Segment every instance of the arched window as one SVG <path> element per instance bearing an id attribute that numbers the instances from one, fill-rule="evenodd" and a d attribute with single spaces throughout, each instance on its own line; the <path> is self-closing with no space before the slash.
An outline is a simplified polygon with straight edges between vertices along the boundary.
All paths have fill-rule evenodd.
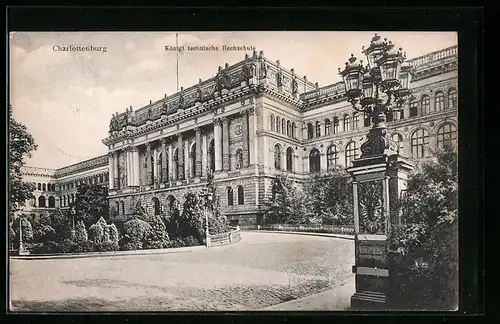
<path id="1" fill-rule="evenodd" d="M 121 201 L 121 207 L 122 213 L 124 216 L 125 212 L 125 208 L 124 201 Z"/>
<path id="2" fill-rule="evenodd" d="M 66 196 L 63 196 L 63 205 L 64 207 L 67 206 L 67 200 Z"/>
<path id="3" fill-rule="evenodd" d="M 55 205 L 55 197 L 51 196 L 48 199 L 48 206 L 49 208 L 53 208 L 57 207 Z"/>
<path id="4" fill-rule="evenodd" d="M 357 130 L 359 127 L 359 114 L 356 112 L 354 112 L 353 115 L 353 130 Z"/>
<path id="5" fill-rule="evenodd" d="M 155 161 L 154 160 L 153 152 L 152 151 L 150 158 L 149 156 L 150 168 L 150 182 L 154 184 L 155 182 L 155 176 L 154 169 L 155 171 L 154 165 Z M 126 176 L 126 173 L 125 174 Z"/>
<path id="6" fill-rule="evenodd" d="M 105 176 L 105 181 L 108 182 L 109 180 L 109 173 L 106 173 Z"/>
<path id="7" fill-rule="evenodd" d="M 190 171 L 191 178 L 194 178 L 196 175 L 196 147 L 195 143 L 193 143 L 191 148 L 190 165 L 191 170 Z"/>
<path id="8" fill-rule="evenodd" d="M 51 189 L 51 184 L 47 184 L 47 191 L 49 191 L 50 193 Z"/>
<path id="9" fill-rule="evenodd" d="M 231 187 L 227 187 L 227 192 L 228 206 L 232 206 L 233 204 L 233 189 Z"/>
<path id="10" fill-rule="evenodd" d="M 319 121 L 316 121 L 315 126 L 315 135 L 316 137 L 320 137 L 321 135 L 321 126 Z"/>
<path id="11" fill-rule="evenodd" d="M 453 88 L 448 91 L 448 108 L 456 108 L 458 104 L 457 96 L 457 92 L 456 89 Z"/>
<path id="12" fill-rule="evenodd" d="M 46 185 L 44 182 L 42 185 L 42 191 L 46 191 Z"/>
<path id="13" fill-rule="evenodd" d="M 343 127 L 344 131 L 349 131 L 350 129 L 350 116 L 346 114 L 345 116 L 344 114 L 343 121 Z"/>
<path id="14" fill-rule="evenodd" d="M 270 119 L 270 129 L 271 131 L 275 131 L 275 122 L 274 118 L 275 118 L 273 114 L 271 114 Z"/>
<path id="15" fill-rule="evenodd" d="M 285 119 L 282 119 L 281 122 L 281 134 L 286 135 L 286 126 Z"/>
<path id="16" fill-rule="evenodd" d="M 357 143 L 355 142 L 351 142 L 346 146 L 345 155 L 345 159 L 346 167 L 347 167 L 351 166 L 351 162 L 357 158 L 358 156 L 358 150 Z"/>
<path id="17" fill-rule="evenodd" d="M 279 144 L 276 144 L 274 148 L 274 163 L 275 169 L 280 170 L 281 168 L 281 148 Z"/>
<path id="18" fill-rule="evenodd" d="M 287 127 L 286 134 L 289 138 L 291 135 L 291 122 L 289 121 L 287 121 Z"/>
<path id="19" fill-rule="evenodd" d="M 160 215 L 161 213 L 161 207 L 159 199 L 157 197 L 153 197 L 152 200 L 154 211 L 154 215 Z"/>
<path id="20" fill-rule="evenodd" d="M 61 197 L 59 197 L 59 207 L 63 207 L 63 198 Z"/>
<path id="21" fill-rule="evenodd" d="M 174 179 L 179 180 L 180 178 L 178 173 L 179 165 L 179 150 L 177 147 L 174 152 L 173 167 L 172 174 L 173 172 Z"/>
<path id="22" fill-rule="evenodd" d="M 403 151 L 403 138 L 401 134 L 395 133 L 391 135 L 392 142 L 393 141 L 398 145 L 399 153 L 402 153 Z"/>
<path id="23" fill-rule="evenodd" d="M 364 112 L 363 114 L 364 126 L 365 127 L 369 127 L 371 124 L 371 119 L 369 113 Z"/>
<path id="24" fill-rule="evenodd" d="M 174 210 L 176 200 L 174 196 L 172 195 L 170 195 L 168 196 L 166 201 L 167 201 L 168 210 L 171 211 L 173 208 Z"/>
<path id="25" fill-rule="evenodd" d="M 116 213 L 119 214 L 120 214 L 120 205 L 118 201 L 115 202 L 116 206 Z"/>
<path id="26" fill-rule="evenodd" d="M 409 104 L 409 117 L 414 117 L 418 115 L 418 103 L 416 99 L 412 99 Z"/>
<path id="27" fill-rule="evenodd" d="M 286 151 L 286 170 L 290 172 L 293 171 L 293 157 L 294 153 L 292 148 L 290 147 L 288 147 Z"/>
<path id="28" fill-rule="evenodd" d="M 276 120 L 276 132 L 279 133 L 280 131 L 280 119 L 277 115 Z"/>
<path id="29" fill-rule="evenodd" d="M 104 179 L 103 174 L 100 174 L 99 177 L 99 181 L 100 183 L 104 182 Z"/>
<path id="30" fill-rule="evenodd" d="M 444 93 L 441 91 L 437 91 L 435 95 L 435 111 L 440 111 L 444 110 L 444 103 L 445 105 L 444 98 Z"/>
<path id="31" fill-rule="evenodd" d="M 308 139 L 312 139 L 314 136 L 314 132 L 313 125 L 310 123 L 308 123 L 307 126 L 307 135 Z"/>
<path id="32" fill-rule="evenodd" d="M 429 134 L 427 130 L 423 129 L 416 129 L 411 136 L 411 153 L 417 157 L 425 157 L 427 154 L 427 147 L 429 143 Z"/>
<path id="33" fill-rule="evenodd" d="M 235 154 L 235 169 L 241 169 L 243 166 L 243 154 L 242 150 L 238 149 Z"/>
<path id="34" fill-rule="evenodd" d="M 46 207 L 46 200 L 44 196 L 40 196 L 38 199 L 38 207 Z"/>
<path id="35" fill-rule="evenodd" d="M 430 97 L 427 95 L 423 95 L 421 99 L 421 115 L 425 115 L 430 113 Z"/>
<path id="36" fill-rule="evenodd" d="M 75 195 L 73 194 L 71 194 L 71 203 L 74 203 L 75 201 Z"/>
<path id="37" fill-rule="evenodd" d="M 215 172 L 215 151 L 214 142 L 213 138 L 210 142 L 209 147 L 209 154 L 208 159 L 209 157 L 209 162 L 210 170 L 213 172 Z"/>
<path id="38" fill-rule="evenodd" d="M 331 133 L 331 123 L 329 119 L 325 119 L 325 135 L 330 135 Z"/>
<path id="39" fill-rule="evenodd" d="M 332 170 L 337 166 L 338 162 L 338 153 L 337 148 L 334 144 L 327 149 L 327 168 L 328 170 Z"/>
<path id="40" fill-rule="evenodd" d="M 244 205 L 244 189 L 242 185 L 239 185 L 237 191 L 238 205 Z"/>
<path id="41" fill-rule="evenodd" d="M 309 155 L 309 164 L 310 172 L 319 172 L 320 170 L 320 154 L 318 150 L 316 149 L 312 149 Z"/>
<path id="42" fill-rule="evenodd" d="M 295 122 L 292 122 L 292 138 L 295 138 L 293 139 L 297 138 L 296 131 L 296 127 L 297 129 Z"/>
<path id="43" fill-rule="evenodd" d="M 334 134 L 339 133 L 339 121 L 338 117 L 334 117 L 333 120 L 333 132 Z"/>
<path id="44" fill-rule="evenodd" d="M 438 128 L 437 133 L 437 144 L 438 148 L 442 148 L 444 144 L 444 143 L 449 142 L 453 143 L 454 145 L 457 138 L 457 131 L 455 125 L 454 125 L 450 123 L 445 123 Z"/>

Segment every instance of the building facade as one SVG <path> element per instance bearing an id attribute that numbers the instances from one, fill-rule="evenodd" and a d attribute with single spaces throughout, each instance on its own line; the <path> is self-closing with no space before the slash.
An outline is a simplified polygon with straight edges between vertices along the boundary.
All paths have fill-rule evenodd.
<path id="1" fill-rule="evenodd" d="M 129 219 L 139 204 L 152 214 L 164 213 L 178 203 L 182 206 L 184 195 L 189 191 L 197 191 L 206 185 L 208 172 L 213 172 L 222 209 L 232 224 L 259 224 L 262 220 L 265 199 L 271 195 L 271 182 L 277 174 L 286 175 L 300 184 L 313 173 L 326 171 L 337 166 L 349 166 L 352 160 L 360 156 L 360 146 L 365 140 L 371 124 L 369 119 L 354 110 L 345 99 L 343 82 L 338 82 L 322 87 L 295 73 L 294 69 L 288 69 L 255 51 L 236 64 L 219 67 L 214 77 L 161 99 L 135 111 L 130 107 L 124 112 L 114 114 L 110 123 L 109 136 L 102 141 L 109 149 L 109 154 L 57 170 L 49 170 L 38 178 L 26 173 L 31 182 L 49 184 L 54 191 L 42 190 L 35 192 L 38 209 L 43 195 L 47 202 L 53 195 L 51 206 L 64 207 L 73 200 L 77 185 L 85 181 L 96 181 L 108 186 L 110 210 L 113 220 L 120 222 Z M 388 116 L 388 130 L 392 139 L 399 144 L 400 154 L 417 159 L 426 159 L 432 150 L 448 140 L 457 141 L 458 113 L 457 45 L 409 60 L 416 70 L 411 86 L 414 98 L 400 112 Z"/>

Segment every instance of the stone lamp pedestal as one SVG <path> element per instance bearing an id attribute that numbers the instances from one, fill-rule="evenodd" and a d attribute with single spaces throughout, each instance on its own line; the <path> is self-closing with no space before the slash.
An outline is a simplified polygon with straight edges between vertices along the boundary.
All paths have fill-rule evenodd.
<path id="1" fill-rule="evenodd" d="M 354 216 L 355 238 L 355 264 L 352 269 L 355 274 L 355 282 L 356 292 L 351 298 L 351 309 L 356 310 L 391 310 L 391 292 L 398 289 L 393 282 L 395 272 L 388 257 L 389 246 L 392 237 L 397 235 L 400 224 L 400 214 L 397 208 L 401 192 L 405 189 L 408 175 L 414 168 L 407 160 L 398 154 L 390 152 L 384 154 L 353 160 L 353 166 L 347 169 L 353 179 Z"/>

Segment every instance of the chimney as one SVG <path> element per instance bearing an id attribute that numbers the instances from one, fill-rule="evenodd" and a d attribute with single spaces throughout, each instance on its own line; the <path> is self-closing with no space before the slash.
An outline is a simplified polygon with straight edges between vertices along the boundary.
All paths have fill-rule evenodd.
<path id="1" fill-rule="evenodd" d="M 180 91 L 182 92 L 184 90 L 183 86 L 181 86 Z"/>
<path id="2" fill-rule="evenodd" d="M 225 69 L 226 69 L 230 66 L 229 65 L 226 61 L 225 65 Z"/>
<path id="3" fill-rule="evenodd" d="M 203 83 L 202 82 L 202 79 L 200 77 L 199 79 L 199 84 Z"/>
<path id="4" fill-rule="evenodd" d="M 218 66 L 218 72 L 221 72 L 222 68 L 221 66 Z"/>
<path id="5" fill-rule="evenodd" d="M 253 57 L 257 57 L 257 52 L 255 48 L 253 51 Z"/>
<path id="6" fill-rule="evenodd" d="M 294 69 L 293 67 L 291 70 L 292 75 L 294 75 L 295 74 Z"/>
<path id="7" fill-rule="evenodd" d="M 303 75 L 305 76 L 303 78 L 306 83 L 307 81 L 307 75 Z"/>
<path id="8" fill-rule="evenodd" d="M 264 56 L 264 52 L 262 49 L 259 53 L 259 57 L 263 58 Z"/>
<path id="9" fill-rule="evenodd" d="M 279 68 L 280 66 L 280 61 L 278 60 L 277 59 L 276 63 Z"/>
<path id="10" fill-rule="evenodd" d="M 315 83 L 316 90 L 320 89 L 319 88 L 319 84 L 320 83 L 316 82 Z"/>
<path id="11" fill-rule="evenodd" d="M 165 92 L 164 96 L 165 100 L 167 98 L 167 94 Z"/>
<path id="12" fill-rule="evenodd" d="M 150 100 L 149 104 L 151 105 L 152 104 L 152 100 Z"/>

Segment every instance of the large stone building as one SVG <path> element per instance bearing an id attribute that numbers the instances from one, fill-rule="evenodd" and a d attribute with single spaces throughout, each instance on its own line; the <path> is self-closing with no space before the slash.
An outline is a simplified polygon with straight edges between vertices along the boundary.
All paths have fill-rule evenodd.
<path id="1" fill-rule="evenodd" d="M 47 183 L 53 185 L 56 203 L 64 207 L 64 198 L 70 199 L 82 176 L 102 174 L 106 180 L 109 169 L 109 201 L 112 217 L 117 221 L 124 221 L 130 217 L 138 204 L 157 214 L 167 210 L 177 201 L 182 202 L 185 192 L 205 187 L 208 172 L 213 171 L 222 210 L 233 224 L 261 223 L 264 210 L 263 201 L 270 195 L 272 178 L 282 173 L 300 182 L 314 172 L 327 170 L 337 166 L 347 166 L 360 154 L 359 149 L 370 127 L 370 120 L 353 109 L 344 96 L 344 84 L 340 82 L 321 87 L 281 65 L 266 58 L 261 50 L 235 64 L 219 68 L 214 77 L 145 106 L 135 111 L 130 108 L 111 117 L 109 136 L 102 141 L 109 149 L 109 155 L 96 158 L 95 167 L 90 166 L 89 161 L 81 162 L 89 166 L 83 173 L 57 170 Z M 392 139 L 399 143 L 401 154 L 419 159 L 426 158 L 432 148 L 439 146 L 447 139 L 457 140 L 458 99 L 457 92 L 457 47 L 455 46 L 409 60 L 416 70 L 411 86 L 414 97 L 401 112 L 388 117 L 388 126 Z M 332 70 L 332 79 L 340 79 L 335 74 Z M 78 166 L 65 167 L 76 170 Z"/>

